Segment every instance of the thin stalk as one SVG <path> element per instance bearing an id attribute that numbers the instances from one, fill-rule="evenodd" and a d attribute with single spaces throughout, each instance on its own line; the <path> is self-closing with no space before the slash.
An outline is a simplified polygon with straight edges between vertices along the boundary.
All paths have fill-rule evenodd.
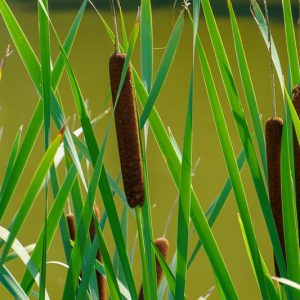
<path id="1" fill-rule="evenodd" d="M 138 232 L 139 243 L 140 249 L 140 254 L 142 262 L 143 278 L 143 297 L 145 297 L 145 299 L 150 300 L 151 296 L 149 284 L 149 280 L 147 272 L 146 250 L 145 248 L 144 237 L 142 219 L 142 211 L 141 207 L 137 206 L 138 207 L 135 207 Z"/>

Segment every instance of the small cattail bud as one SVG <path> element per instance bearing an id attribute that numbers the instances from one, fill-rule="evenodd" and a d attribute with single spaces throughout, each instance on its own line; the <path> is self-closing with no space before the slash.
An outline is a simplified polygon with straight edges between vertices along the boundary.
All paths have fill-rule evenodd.
<path id="1" fill-rule="evenodd" d="M 169 243 L 167 239 L 163 238 L 159 238 L 154 241 L 155 246 L 158 248 L 158 249 L 162 256 L 165 261 L 166 259 L 168 254 L 169 248 Z M 157 287 L 159 287 L 159 285 L 163 277 L 163 272 L 160 264 L 156 256 L 156 269 Z M 139 300 L 144 300 L 143 291 L 143 287 L 142 285 L 140 291 L 139 296 Z"/>
<path id="2" fill-rule="evenodd" d="M 269 188 L 269 192 L 270 202 L 275 221 L 281 244 L 284 252 L 284 237 L 283 222 L 282 211 L 281 188 L 281 180 L 280 161 L 281 145 L 281 141 L 283 122 L 281 118 L 275 117 L 267 120 L 265 130 L 266 139 L 267 159 L 268 166 Z M 279 276 L 279 273 L 277 263 L 275 262 L 276 275 Z"/>
<path id="3" fill-rule="evenodd" d="M 68 227 L 70 238 L 70 240 L 74 242 L 76 237 L 76 228 L 75 223 L 74 214 L 71 213 L 66 216 Z"/>
<path id="4" fill-rule="evenodd" d="M 119 152 L 124 188 L 128 203 L 131 208 L 138 206 L 142 206 L 144 202 L 144 184 L 140 146 L 138 128 L 138 122 L 136 114 L 136 109 L 132 79 L 131 68 L 129 66 L 117 104 L 116 103 L 117 94 L 120 83 L 122 71 L 125 61 L 126 55 L 114 53 L 109 60 L 109 69 L 113 104 L 116 104 L 115 113 L 115 124 L 117 136 Z"/>

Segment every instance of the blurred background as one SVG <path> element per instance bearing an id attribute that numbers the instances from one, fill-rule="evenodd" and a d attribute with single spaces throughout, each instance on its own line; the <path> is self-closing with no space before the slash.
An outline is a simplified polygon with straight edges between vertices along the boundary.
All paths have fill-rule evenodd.
<path id="1" fill-rule="evenodd" d="M 109 89 L 108 60 L 113 51 L 113 46 L 103 26 L 94 10 L 88 8 L 83 19 L 70 58 L 71 64 L 82 90 L 83 95 L 88 101 L 92 117 L 97 116 L 111 106 L 111 99 L 105 102 L 106 96 Z M 194 188 L 203 209 L 206 210 L 219 193 L 228 176 L 211 113 L 198 61 L 196 60 L 196 81 L 194 116 L 194 137 L 193 160 L 196 167 L 193 179 Z M 3 135 L 0 144 L 0 179 L 1 181 L 14 137 L 21 124 L 26 129 L 39 98 L 33 85 L 16 51 L 15 51 L 6 64 L 0 86 L 0 127 L 3 127 Z M 179 47 L 172 67 L 156 106 L 165 126 L 170 128 L 177 141 L 182 149 L 185 116 L 191 67 L 192 37 L 190 24 L 186 22 Z M 212 229 L 241 299 L 260 299 L 259 291 L 248 260 L 237 218 L 238 211 L 232 194 Z M 256 24 L 251 15 L 248 0 L 234 1 L 241 33 L 263 123 L 272 115 L 269 54 Z M 150 132 L 148 148 L 149 170 L 151 200 L 154 205 L 152 212 L 154 228 L 154 238 L 162 236 L 165 224 L 174 201 L 177 197 L 177 192 L 152 134 Z M 170 34 L 172 30 L 173 10 L 173 1 L 153 0 L 154 70 L 157 69 Z M 248 168 L 246 166 L 242 173 L 243 180 L 261 252 L 272 274 L 274 274 L 272 250 Z M 187 299 L 196 300 L 216 283 L 205 253 L 202 248 L 188 273 Z M 225 1 L 213 0 L 213 7 L 217 17 L 217 21 L 244 107 L 249 118 L 238 71 L 230 24 Z M 233 142 L 237 154 L 242 149 L 232 117 L 231 111 L 224 91 L 207 31 L 205 21 L 201 17 L 199 32 L 207 52 Z M 39 43 L 37 21 L 36 1 L 20 0 L 8 2 L 35 51 L 39 57 Z M 76 10 L 82 1 L 68 0 L 50 0 L 50 18 L 63 41 L 76 15 Z M 41 131 L 39 139 L 16 191 L 1 226 L 7 226 L 11 221 L 25 192 L 32 175 L 43 153 L 43 135 Z M 287 72 L 287 60 L 280 0 L 272 0 L 269 7 L 272 33 L 277 47 L 283 70 Z M 42 195 L 33 208 L 31 216 L 17 238 L 25 245 L 35 242 L 42 227 L 43 219 L 44 199 Z M 66 273 L 66 269 L 56 265 L 49 265 L 47 272 L 47 288 L 52 299 L 58 299 L 62 292 Z M 120 170 L 115 133 L 112 129 L 110 135 L 105 158 L 105 166 L 116 179 Z M 67 116 L 72 120 L 76 111 L 67 78 L 64 74 L 59 87 L 59 93 Z M 124 15 L 129 36 L 136 17 L 138 1 L 126 0 L 121 3 L 126 10 Z M 48 260 L 64 261 L 64 255 L 59 233 L 58 232 L 48 255 Z M 176 244 L 177 214 L 176 209 L 166 235 L 170 242 L 171 248 L 170 259 Z M 0 57 L 9 43 L 14 50 L 13 43 L 0 17 Z M 109 9 L 108 1 L 94 1 L 109 24 L 113 24 L 112 15 Z M 96 126 L 96 134 L 100 145 L 111 116 L 111 112 Z M 137 287 L 141 284 L 140 256 L 137 249 L 133 263 Z M 8 264 L 16 277 L 20 279 L 25 269 L 19 261 Z M 135 220 L 130 217 L 129 245 L 127 249 L 131 250 L 136 232 Z M 279 114 L 282 115 L 282 101 L 279 85 L 276 78 L 276 96 Z M 140 58 L 139 45 L 137 43 L 132 62 L 139 71 Z M 110 237 L 109 226 L 106 226 L 105 233 L 112 254 L 115 246 Z M 52 43 L 52 56 L 53 62 L 58 54 L 58 48 L 54 37 Z M 193 233 L 190 240 L 190 254 L 199 238 Z M 4 288 L 0 284 L 0 299 L 9 299 Z M 297 1 L 292 1 L 294 10 L 295 22 L 298 18 Z M 219 299 L 216 290 L 209 299 Z M 97 201 L 102 211 L 101 199 L 98 194 Z M 175 11 L 175 17 L 181 8 L 178 4 Z M 62 167 L 59 174 L 63 178 L 65 171 Z M 53 137 L 58 130 L 52 125 Z M 297 36 L 299 36 L 299 26 L 295 23 Z M 75 120 L 73 128 L 78 128 L 79 122 Z M 122 207 L 120 200 L 116 198 L 120 211 Z"/>

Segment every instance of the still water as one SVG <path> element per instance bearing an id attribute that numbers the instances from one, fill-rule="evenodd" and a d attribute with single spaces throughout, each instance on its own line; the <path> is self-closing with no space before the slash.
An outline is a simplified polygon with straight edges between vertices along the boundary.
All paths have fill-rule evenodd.
<path id="1" fill-rule="evenodd" d="M 103 105 L 109 86 L 108 69 L 108 60 L 113 51 L 113 47 L 98 17 L 93 11 L 89 9 L 84 16 L 71 56 L 71 63 L 80 85 L 84 96 L 88 101 L 92 116 L 96 116 L 110 106 L 111 100 Z M 196 86 L 194 112 L 194 138 L 193 159 L 194 163 L 201 159 L 193 178 L 194 187 L 203 208 L 206 209 L 218 194 L 227 177 L 227 172 L 220 148 L 199 66 L 197 60 L 196 65 Z M 14 136 L 21 125 L 26 129 L 38 100 L 36 91 L 16 51 L 8 60 L 4 72 L 3 79 L 0 83 L 0 127 L 5 128 L 0 145 L 0 180 L 2 178 Z M 260 295 L 247 257 L 238 222 L 238 211 L 232 194 L 213 228 L 215 236 L 241 299 L 259 299 Z M 157 108 L 165 125 L 169 127 L 176 138 L 180 148 L 182 148 L 184 125 L 191 65 L 191 27 L 186 19 L 181 42 L 171 71 L 157 102 Z M 264 123 L 271 114 L 271 97 L 268 53 L 255 23 L 249 13 L 248 17 L 239 18 L 239 24 L 262 117 Z M 164 231 L 165 222 L 177 192 L 153 137 L 150 133 L 148 148 L 151 201 L 154 205 L 152 212 L 155 238 L 161 236 Z M 187 299 L 197 299 L 215 284 L 213 274 L 205 253 L 202 249 L 188 272 L 187 289 Z M 272 253 L 259 205 L 247 167 L 245 167 L 242 174 L 256 232 L 261 251 L 269 268 L 273 273 Z M 155 70 L 157 68 L 172 27 L 172 8 L 162 8 L 153 11 Z M 200 31 L 214 75 L 236 152 L 239 153 L 241 147 L 215 61 L 204 21 L 201 18 Z M 38 141 L 1 226 L 6 226 L 11 220 L 25 192 L 29 181 L 41 157 L 43 149 L 43 137 L 41 133 Z M 18 237 L 21 242 L 26 245 L 34 242 L 42 226 L 44 202 L 42 196 L 38 200 Z M 36 11 L 29 9 L 25 9 L 18 5 L 11 5 L 13 11 L 37 54 L 39 45 Z M 217 17 L 218 23 L 240 93 L 244 105 L 245 104 L 236 63 L 229 18 L 225 17 Z M 66 271 L 63 267 L 49 263 L 47 274 L 47 288 L 51 299 L 59 299 L 62 292 Z M 60 36 L 64 38 L 75 16 L 76 10 L 51 11 L 51 18 Z M 112 129 L 105 158 L 105 164 L 113 176 L 117 177 L 119 170 L 119 164 L 114 130 Z M 277 19 L 272 21 L 272 30 L 278 49 L 284 71 L 287 71 L 283 22 Z M 61 82 L 59 90 L 66 114 L 71 117 L 76 111 L 66 75 Z M 58 232 L 53 243 L 47 259 L 51 261 L 65 261 Z M 172 255 L 176 244 L 176 210 L 167 232 Z M 0 52 L 4 52 L 7 44 L 13 44 L 1 18 L 0 23 Z M 97 125 L 96 132 L 100 143 L 111 115 L 109 114 Z M 22 276 L 24 269 L 20 262 L 12 262 L 7 265 L 18 279 Z M 133 263 L 137 286 L 141 285 L 140 261 L 138 251 Z M 135 12 L 129 10 L 125 15 L 127 29 L 132 28 L 135 18 Z M 130 249 L 136 232 L 135 221 L 131 217 L 130 222 L 129 241 Z M 132 62 L 139 70 L 139 45 L 137 45 Z M 114 249 L 108 226 L 105 232 L 110 249 Z M 277 87 L 278 112 L 282 113 L 282 101 Z M 54 39 L 52 39 L 53 60 L 56 56 L 58 49 Z M 190 251 L 198 241 L 196 235 L 191 235 Z M 0 285 L 0 299 L 9 299 L 4 289 Z M 103 16 L 112 24 L 111 13 L 104 11 Z M 210 299 L 220 299 L 215 290 Z"/>

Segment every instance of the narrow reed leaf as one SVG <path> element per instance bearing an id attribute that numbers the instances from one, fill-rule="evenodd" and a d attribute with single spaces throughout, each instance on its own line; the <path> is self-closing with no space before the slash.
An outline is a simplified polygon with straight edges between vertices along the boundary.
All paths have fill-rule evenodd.
<path id="1" fill-rule="evenodd" d="M 0 0 L 0 11 L 6 25 L 6 26 L 10 33 L 14 42 L 16 48 L 19 54 L 22 53 L 21 58 L 30 76 L 35 83 L 40 82 L 40 74 L 41 74 L 39 65 L 37 63 L 37 58 L 32 49 L 29 43 L 17 21 L 12 13 L 9 8 L 5 0 Z"/>
<path id="2" fill-rule="evenodd" d="M 29 272 L 34 276 L 37 286 L 39 286 L 40 280 L 39 281 L 40 275 L 36 270 L 35 266 L 34 265 L 30 260 L 30 256 L 22 244 L 16 239 L 15 239 L 11 246 L 14 251 L 20 259 L 24 264 Z M 0 227 L 0 238 L 6 242 L 8 241 L 10 233 L 8 230 L 1 226 Z M 47 297 L 48 299 L 48 293 L 46 293 Z M 3 266 L 5 268 L 4 264 L 1 268 L 2 269 Z"/>
<path id="3" fill-rule="evenodd" d="M 189 238 L 189 226 L 190 220 L 191 198 L 192 168 L 192 158 L 193 136 L 193 108 L 194 86 L 194 74 L 195 62 L 196 40 L 199 22 L 200 6 L 200 1 L 196 0 L 193 4 L 193 39 L 192 62 L 192 69 L 190 77 L 190 81 L 187 110 L 184 134 L 184 140 L 181 167 L 181 175 L 179 189 L 178 215 L 177 232 L 177 260 L 176 265 L 175 288 L 175 299 L 178 300 L 183 299 L 185 294 L 186 279 L 187 273 L 187 261 Z"/>
<path id="4" fill-rule="evenodd" d="M 140 124 L 141 128 L 143 128 L 154 105 L 166 79 L 176 53 L 179 44 L 184 23 L 184 12 L 182 11 L 179 16 L 173 30 L 166 47 L 163 57 L 161 61 L 154 81 L 153 86 L 150 91 L 148 99 L 140 119 Z"/>
<path id="5" fill-rule="evenodd" d="M 299 61 L 298 57 L 296 40 L 292 13 L 291 8 L 291 4 L 289 0 L 282 0 L 283 13 L 284 17 L 285 33 L 287 50 L 291 75 L 291 82 L 292 86 L 296 86 L 295 85 L 300 83 L 300 72 Z"/>
<path id="6" fill-rule="evenodd" d="M 140 249 L 140 254 L 142 266 L 142 270 L 143 276 L 142 275 L 143 282 L 142 289 L 139 294 L 139 300 L 144 300 L 144 296 L 146 300 L 147 299 L 151 299 L 151 290 L 149 289 L 156 289 L 156 288 L 152 286 L 150 287 L 150 279 L 151 274 L 148 273 L 151 269 L 148 270 L 147 260 L 148 256 L 146 251 L 146 247 L 145 236 L 143 229 L 143 223 L 142 212 L 140 207 L 136 207 L 135 209 L 136 213 L 136 217 L 138 233 L 138 237 Z"/>
<path id="7" fill-rule="evenodd" d="M 41 82 L 41 68 L 38 60 L 24 33 L 21 28 L 7 4 L 5 0 L 0 0 L 0 12 L 17 50 L 38 92 L 42 97 Z M 55 88 L 54 86 L 52 91 L 51 89 L 51 113 L 58 129 L 62 128 L 67 122 L 61 107 L 54 93 Z M 85 186 L 85 179 L 77 154 L 69 129 L 66 127 L 64 138 L 67 144 L 70 154 L 76 165 L 81 179 Z M 72 43 L 69 41 L 76 36 L 71 34 L 67 37 L 71 39 L 66 41 L 67 49 L 70 51 Z M 75 26 L 80 24 L 79 23 L 75 23 Z M 59 70 L 62 72 L 63 69 Z"/>
<path id="8" fill-rule="evenodd" d="M 93 212 L 94 200 L 96 192 L 97 186 L 99 180 L 103 162 L 104 152 L 106 145 L 108 135 L 106 135 L 100 152 L 97 161 L 88 191 L 88 192 L 79 223 L 75 241 L 73 249 L 70 260 L 65 287 L 63 295 L 63 299 L 74 299 L 75 295 L 76 295 L 77 285 L 83 259 L 83 255 L 87 239 L 87 235 L 89 228 Z"/>
<path id="9" fill-rule="evenodd" d="M 151 90 L 152 84 L 153 62 L 153 36 L 152 21 L 152 17 L 151 0 L 141 0 L 141 14 L 140 18 L 141 26 L 140 40 L 141 50 L 141 62 L 142 80 L 146 89 L 148 92 Z"/>
<path id="10" fill-rule="evenodd" d="M 9 291 L 11 296 L 12 296 L 16 299 L 23 300 L 29 300 L 29 299 L 25 292 L 23 291 L 18 282 L 10 271 L 4 265 L 0 270 L 0 281 L 3 286 Z"/>
<path id="11" fill-rule="evenodd" d="M 122 36 L 124 47 L 125 52 L 127 52 L 128 48 L 128 41 L 127 36 L 125 23 L 123 15 L 122 8 L 120 2 L 120 0 L 117 0 L 117 3 L 119 11 L 121 24 L 121 28 Z"/>
<path id="12" fill-rule="evenodd" d="M 201 2 L 208 28 L 211 40 L 220 71 L 225 90 L 227 95 L 242 144 L 244 149 L 254 185 L 264 217 L 265 221 L 279 267 L 283 273 L 285 269 L 284 259 L 274 219 L 270 205 L 266 188 L 252 140 L 243 109 L 239 97 L 230 67 L 229 63 L 216 22 L 215 18 L 212 11 L 210 3 L 206 0 L 202 0 Z M 264 285 L 262 281 L 262 287 L 262 289 Z"/>
<path id="13" fill-rule="evenodd" d="M 1 186 L 0 197 L 0 202 L 1 200 L 1 196 L 3 189 L 4 191 L 8 182 L 15 163 L 19 147 L 23 126 L 21 126 L 18 131 L 14 140 L 13 145 L 10 151 L 10 155 L 9 156 L 7 166 L 5 171 L 4 176 L 3 182 Z"/>
<path id="14" fill-rule="evenodd" d="M 214 224 L 230 194 L 232 190 L 232 186 L 230 178 L 228 178 L 225 183 L 217 198 L 214 200 L 206 212 L 206 214 L 208 221 L 210 227 L 212 227 Z M 188 261 L 188 263 L 187 267 L 189 268 L 192 264 L 194 260 L 202 245 L 202 243 L 200 239 L 199 239 Z M 237 160 L 237 164 L 240 172 L 244 165 L 246 160 L 245 154 L 243 150 L 242 150 L 238 156 Z"/>
<path id="15" fill-rule="evenodd" d="M 220 142 L 228 171 L 232 184 L 234 193 L 244 226 L 254 264 L 261 292 L 264 299 L 268 299 L 268 294 L 265 281 L 265 276 L 262 267 L 262 263 L 260 257 L 252 222 L 243 185 L 235 158 L 233 147 L 220 103 L 209 65 L 202 45 L 200 39 L 198 39 L 198 52 L 202 69 L 202 73 L 205 81 L 206 89 L 208 94 L 211 107 Z M 220 280 L 219 276 L 217 280 Z"/>
<path id="16" fill-rule="evenodd" d="M 253 16 L 260 30 L 264 40 L 268 48 L 269 49 L 270 49 L 270 45 L 268 37 L 268 26 L 263 13 L 262 12 L 259 6 L 255 0 L 250 0 L 251 2 L 251 7 Z M 280 85 L 281 85 L 282 93 L 284 93 L 284 78 L 279 58 L 278 53 L 273 40 L 272 35 L 271 38 L 271 46 L 272 60 L 275 67 Z"/>
<path id="17" fill-rule="evenodd" d="M 47 17 L 41 7 L 41 2 L 38 5 L 38 17 L 40 44 L 41 69 L 42 93 L 42 97 L 44 109 L 44 128 L 45 150 L 47 150 L 49 146 L 50 141 L 51 101 L 51 65 L 50 42 L 50 38 L 49 25 Z M 42 259 L 41 277 L 40 286 L 40 290 L 39 299 L 44 300 L 45 298 L 46 270 L 46 246 L 47 232 L 45 229 L 44 234 L 44 243 Z M 45 224 L 45 228 L 47 228 L 47 220 L 48 198 L 48 192 L 47 179 L 46 177 L 45 194 Z M 45 10 L 48 11 L 48 0 L 43 0 L 43 5 L 45 6 Z"/>
<path id="18" fill-rule="evenodd" d="M 252 82 L 245 53 L 236 18 L 232 5 L 230 0 L 227 1 L 229 10 L 231 23 L 235 45 L 236 54 L 239 67 L 239 70 L 247 102 L 247 103 L 255 133 L 255 136 L 258 144 L 261 161 L 262 161 L 264 170 L 264 174 L 267 179 L 267 169 L 266 148 L 263 129 L 260 116 L 255 93 Z"/>
<path id="19" fill-rule="evenodd" d="M 292 132 L 288 130 L 288 129 L 284 122 L 283 133 L 281 160 L 281 170 L 282 192 L 282 209 L 284 229 L 284 235 L 287 266 L 287 275 L 285 278 L 292 280 L 296 282 L 300 282 L 300 265 L 299 242 L 298 230 L 297 215 L 295 191 L 295 187 L 292 178 L 290 163 L 289 141 L 292 137 Z M 285 89 L 286 94 L 285 119 L 287 119 L 290 112 L 299 142 L 299 132 L 300 128 L 299 124 L 300 122 L 296 111 L 286 90 Z M 299 298 L 299 291 L 292 290 L 293 298 L 295 299 Z"/>
<path id="20" fill-rule="evenodd" d="M 128 206 L 126 205 L 124 205 L 122 212 L 121 221 L 121 225 L 123 237 L 126 247 L 127 249 L 128 241 Z M 115 249 L 113 260 L 113 267 L 115 271 L 117 279 L 118 278 L 123 284 L 127 281 L 126 280 L 124 276 L 124 273 L 121 267 L 121 264 L 119 256 L 117 250 Z"/>
<path id="21" fill-rule="evenodd" d="M 192 70 L 190 81 L 190 85 L 188 103 L 188 109 L 187 111 L 184 138 L 181 173 L 179 192 L 178 224 L 177 231 L 177 262 L 176 267 L 175 298 L 176 300 L 183 299 L 185 291 L 185 287 L 187 268 L 188 236 L 190 216 L 191 191 L 192 155 L 192 123 L 193 103 L 193 99 L 194 71 Z"/>
<path id="22" fill-rule="evenodd" d="M 88 0 L 83 0 L 80 8 L 74 20 L 66 38 L 64 42 L 64 50 L 67 56 L 69 55 L 76 37 L 85 10 Z M 55 91 L 59 83 L 65 66 L 64 61 L 64 56 L 62 52 L 60 52 L 54 64 L 53 70 L 51 75 L 51 79 L 53 90 Z"/>
<path id="23" fill-rule="evenodd" d="M 48 173 L 53 161 L 55 155 L 61 141 L 63 137 L 63 132 L 59 132 L 57 136 L 53 141 L 44 155 L 39 165 L 32 178 L 26 193 L 23 199 L 22 203 L 11 224 L 9 228 L 10 234 L 9 238 L 6 244 L 2 253 L 1 259 L 1 263 L 3 264 L 10 248 L 24 221 L 28 215 L 34 201 L 36 197 L 39 192 L 43 182 Z"/>
<path id="24" fill-rule="evenodd" d="M 5 184 L 3 183 L 0 193 L 0 220 L 1 220 L 18 183 L 26 165 L 30 154 L 35 144 L 37 137 L 42 126 L 43 120 L 43 106 L 42 102 L 39 102 L 36 107 L 35 111 L 29 125 L 19 151 L 16 158 L 12 169 L 9 176 L 7 175 L 4 180 Z"/>
<path id="25" fill-rule="evenodd" d="M 103 258 L 103 263 L 107 280 L 109 291 L 109 292 L 111 299 L 119 299 L 121 300 L 122 298 L 118 283 L 113 267 L 112 262 L 110 258 L 109 253 L 101 228 L 98 226 L 96 226 L 96 231 L 99 243 L 99 247 Z M 97 223 L 97 219 L 94 215 L 94 222 Z"/>
<path id="26" fill-rule="evenodd" d="M 261 254 L 260 253 L 262 264 L 263 264 L 263 268 L 266 275 L 266 283 L 270 299 L 275 300 L 281 300 L 279 296 L 278 292 L 275 286 L 272 282 L 269 272 Z M 242 235 L 249 260 L 251 264 L 252 269 L 256 280 L 257 282 L 257 278 L 254 264 L 249 246 L 249 243 L 245 232 L 245 228 L 243 224 L 242 220 L 239 214 L 238 215 L 238 219 Z"/>
<path id="27" fill-rule="evenodd" d="M 162 254 L 153 242 L 152 241 L 152 246 L 155 252 L 156 257 L 165 276 L 169 287 L 173 296 L 174 298 L 175 296 L 175 278 L 169 267 L 166 262 L 165 259 Z"/>
<path id="28" fill-rule="evenodd" d="M 192 188 L 191 209 L 191 218 L 197 232 L 203 243 L 204 248 L 209 258 L 215 272 L 220 276 L 222 284 L 228 295 L 232 296 L 232 299 L 236 299 L 236 293 L 229 274 L 220 252 L 204 214 L 204 213 Z M 154 135 L 174 181 L 178 189 L 179 188 L 180 176 L 180 162 L 175 148 L 171 141 L 167 131 L 162 122 L 155 108 L 154 107 L 149 117 L 149 122 Z M 142 106 L 145 106 L 148 96 L 146 91 L 135 69 L 133 69 L 136 90 Z"/>
<path id="29" fill-rule="evenodd" d="M 39 27 L 40 49 L 41 64 L 42 98 L 44 106 L 44 123 L 45 145 L 45 149 L 47 149 L 50 141 L 50 125 L 51 105 L 50 107 L 51 101 L 50 102 L 51 94 L 51 63 L 50 44 L 50 40 L 49 23 L 44 11 L 41 7 L 42 2 L 45 10 L 48 11 L 48 0 L 41 0 L 43 1 L 38 3 L 38 17 Z"/>
<path id="30" fill-rule="evenodd" d="M 122 295 L 125 299 L 129 300 L 131 299 L 131 295 L 130 295 L 128 290 L 118 278 L 117 277 L 117 281 L 119 286 L 120 291 Z M 104 265 L 97 261 L 96 260 L 95 266 L 96 270 L 102 274 L 103 275 L 105 275 L 105 271 L 103 266 Z"/>

